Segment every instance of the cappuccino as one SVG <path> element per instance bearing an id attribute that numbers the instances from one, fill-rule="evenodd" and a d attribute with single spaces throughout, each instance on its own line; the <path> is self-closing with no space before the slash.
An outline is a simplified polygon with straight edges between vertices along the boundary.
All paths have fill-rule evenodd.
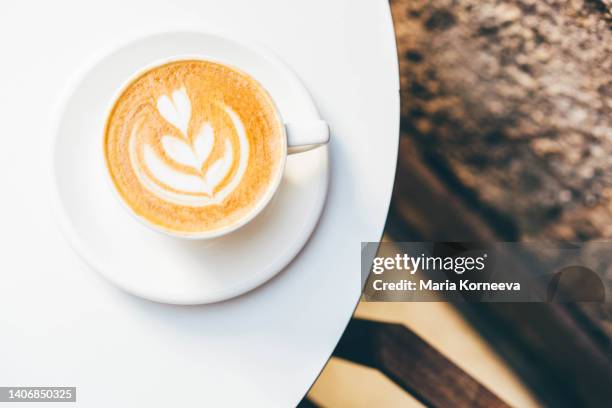
<path id="1" fill-rule="evenodd" d="M 272 100 L 264 88 L 250 76 L 236 69 L 220 63 L 196 59 L 186 59 L 166 63 L 147 70 L 125 86 L 115 101 L 107 119 L 104 134 L 104 153 L 106 165 L 112 181 L 120 196 L 136 215 L 154 226 L 166 231 L 186 235 L 219 231 L 236 225 L 249 216 L 270 194 L 278 184 L 286 152 L 286 140 L 285 129 Z"/>

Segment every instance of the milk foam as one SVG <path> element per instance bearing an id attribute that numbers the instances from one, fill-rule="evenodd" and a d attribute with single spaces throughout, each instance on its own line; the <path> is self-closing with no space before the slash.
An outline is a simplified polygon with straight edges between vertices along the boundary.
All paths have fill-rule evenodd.
<path id="1" fill-rule="evenodd" d="M 183 87 L 174 91 L 169 99 L 167 95 L 160 96 L 157 101 L 157 108 L 162 117 L 179 129 L 180 129 L 183 134 L 187 134 L 188 127 L 191 116 L 191 104 L 185 88 Z"/>
<path id="2" fill-rule="evenodd" d="M 236 132 L 238 143 L 238 157 L 234 157 L 234 149 L 230 137 L 221 138 L 217 135 L 211 124 L 206 122 L 202 125 L 193 139 L 189 137 L 189 124 L 191 120 L 192 107 L 186 87 L 182 87 L 173 91 L 170 97 L 162 94 L 157 100 L 157 109 L 161 116 L 181 132 L 181 137 L 166 135 L 161 137 L 161 146 L 166 157 L 162 157 L 154 148 L 145 142 L 140 146 L 139 130 L 144 123 L 138 123 L 132 130 L 129 145 L 131 166 L 143 186 L 160 199 L 179 205 L 197 207 L 220 203 L 237 187 L 247 168 L 249 153 L 249 146 L 244 125 L 239 116 L 228 106 L 218 104 L 228 116 Z M 206 163 L 217 143 L 223 143 L 223 152 L 220 158 L 211 163 Z M 237 167 L 230 179 L 222 188 L 215 191 L 229 175 L 235 163 L 238 159 Z M 180 167 L 168 162 L 167 157 L 175 163 L 190 168 L 191 172 L 182 171 Z M 138 160 L 138 149 L 142 149 L 142 161 Z"/>

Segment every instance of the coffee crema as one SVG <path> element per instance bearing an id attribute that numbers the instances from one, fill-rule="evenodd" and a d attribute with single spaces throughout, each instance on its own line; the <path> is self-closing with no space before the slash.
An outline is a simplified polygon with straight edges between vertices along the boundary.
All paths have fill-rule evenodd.
<path id="1" fill-rule="evenodd" d="M 107 119 L 104 138 L 104 152 L 108 171 L 117 190 L 123 199 L 136 214 L 154 225 L 170 232 L 187 233 L 213 232 L 236 224 L 250 214 L 273 186 L 284 157 L 286 144 L 284 126 L 268 93 L 252 78 L 243 72 L 219 63 L 202 60 L 191 59 L 171 62 L 147 70 L 127 85 L 117 99 Z"/>

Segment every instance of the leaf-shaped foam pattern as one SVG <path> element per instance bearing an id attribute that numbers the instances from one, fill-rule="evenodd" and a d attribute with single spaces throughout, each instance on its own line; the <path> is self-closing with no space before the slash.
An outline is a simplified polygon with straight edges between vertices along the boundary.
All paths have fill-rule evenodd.
<path id="1" fill-rule="evenodd" d="M 199 169 L 198 162 L 193 149 L 186 143 L 183 140 L 173 136 L 166 135 L 162 137 L 161 142 L 165 152 L 170 158 L 178 163 L 194 168 Z"/>
<path id="2" fill-rule="evenodd" d="M 214 131 L 212 127 L 209 123 L 205 123 L 200 130 L 194 139 L 193 146 L 198 165 L 198 169 L 201 170 L 203 165 L 208 158 L 213 149 L 214 143 Z"/>
<path id="3" fill-rule="evenodd" d="M 233 161 L 233 152 L 232 148 L 231 143 L 227 138 L 225 141 L 225 148 L 224 155 L 214 163 L 210 167 L 206 173 L 205 178 L 207 184 L 213 189 L 226 177 L 228 173 L 231 168 Z"/>
<path id="4" fill-rule="evenodd" d="M 190 100 L 185 87 L 175 90 L 169 95 L 161 95 L 157 101 L 157 109 L 163 118 L 182 132 L 182 138 L 175 135 L 165 135 L 159 140 L 166 156 L 174 162 L 194 169 L 198 173 L 184 172 L 158 155 L 153 147 L 145 144 L 143 160 L 149 171 L 142 170 L 138 164 L 135 169 L 139 178 L 148 190 L 162 199 L 183 205 L 203 206 L 222 202 L 238 185 L 246 170 L 249 156 L 249 146 L 244 126 L 238 115 L 228 106 L 223 105 L 224 110 L 231 120 L 237 135 L 239 158 L 234 157 L 233 141 L 227 137 L 223 142 L 224 150 L 222 156 L 211 165 L 204 168 L 217 142 L 215 132 L 210 123 L 204 123 L 193 137 L 189 133 L 189 127 L 192 111 Z M 225 186 L 220 187 L 234 166 L 234 160 L 238 160 L 235 173 Z M 137 145 L 131 142 L 137 139 L 132 137 L 130 144 L 130 157 L 135 158 Z M 133 163 L 139 163 L 136 159 L 132 159 Z M 220 186 L 218 191 L 213 191 Z"/>
<path id="5" fill-rule="evenodd" d="M 145 145 L 144 152 L 144 161 L 154 177 L 162 183 L 177 190 L 190 193 L 199 193 L 212 194 L 212 189 L 201 177 L 192 175 L 185 174 L 167 165 L 167 163 L 160 159 L 151 147 Z"/>
<path id="6" fill-rule="evenodd" d="M 191 103 L 184 87 L 174 90 L 170 99 L 167 95 L 163 95 L 157 99 L 157 109 L 164 119 L 176 127 L 187 137 L 188 132 L 188 128 L 191 117 Z"/>

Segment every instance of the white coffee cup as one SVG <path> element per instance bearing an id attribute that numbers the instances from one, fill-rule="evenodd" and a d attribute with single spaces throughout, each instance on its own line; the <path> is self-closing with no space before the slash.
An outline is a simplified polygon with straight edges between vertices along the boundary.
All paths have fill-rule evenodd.
<path id="1" fill-rule="evenodd" d="M 275 195 L 280 185 L 285 168 L 287 156 L 308 151 L 328 143 L 330 139 L 330 132 L 328 124 L 322 120 L 315 120 L 292 122 L 285 122 L 276 104 L 270 94 L 276 115 L 284 125 L 281 144 L 283 153 L 275 174 L 270 181 L 270 185 L 266 193 L 251 210 L 248 214 L 235 223 L 214 230 L 197 232 L 181 232 L 162 228 L 136 213 L 128 204 L 121 195 L 112 179 L 106 163 L 104 140 L 104 131 L 102 137 L 102 146 L 101 150 L 107 176 L 112 189 L 124 208 L 140 222 L 156 231 L 169 236 L 186 239 L 198 240 L 217 238 L 235 231 L 253 220 L 267 205 Z M 172 62 L 184 60 L 199 60 L 220 63 L 238 71 L 244 72 L 256 81 L 257 79 L 238 66 L 218 59 L 194 55 L 183 55 L 159 60 L 140 69 L 128 78 L 124 83 L 115 93 L 106 111 L 104 122 L 106 123 L 111 114 L 114 105 L 126 89 L 133 81 L 144 73 L 156 67 Z M 261 88 L 266 88 L 260 83 Z"/>

